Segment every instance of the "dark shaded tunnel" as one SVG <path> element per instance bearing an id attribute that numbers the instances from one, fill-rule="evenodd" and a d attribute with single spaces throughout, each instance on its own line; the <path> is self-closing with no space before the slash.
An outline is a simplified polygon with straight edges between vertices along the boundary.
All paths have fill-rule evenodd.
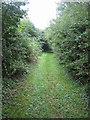
<path id="1" fill-rule="evenodd" d="M 45 42 L 42 46 L 42 51 L 45 52 L 52 52 L 52 50 L 47 42 Z"/>

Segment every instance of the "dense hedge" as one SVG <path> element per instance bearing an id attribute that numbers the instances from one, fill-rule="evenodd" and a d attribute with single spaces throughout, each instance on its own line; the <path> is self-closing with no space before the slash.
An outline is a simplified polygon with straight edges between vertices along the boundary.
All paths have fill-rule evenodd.
<path id="1" fill-rule="evenodd" d="M 73 76 L 77 81 L 83 83 L 83 84 L 88 82 L 89 78 L 89 72 L 88 55 L 89 48 L 88 33 L 89 29 L 88 28 L 88 3 L 80 3 L 76 2 L 72 3 L 71 1 L 71 3 L 67 2 L 69 3 L 65 3 L 59 4 L 58 2 L 57 13 L 57 18 L 51 22 L 50 27 L 46 29 L 46 37 L 48 42 L 52 48 L 54 53 L 57 55 L 59 60 L 61 64 L 64 64 L 67 69 Z"/>
<path id="2" fill-rule="evenodd" d="M 13 96 L 12 95 L 10 91 L 10 90 L 15 87 L 15 85 L 19 82 L 20 78 L 21 77 L 30 71 L 30 67 L 29 63 L 33 61 L 35 61 L 36 62 L 39 55 L 41 55 L 42 49 L 41 50 L 41 45 L 39 39 L 40 39 L 39 37 L 40 31 L 37 29 L 35 27 L 26 16 L 27 15 L 26 12 L 28 12 L 21 9 L 20 10 L 20 6 L 25 5 L 26 5 L 26 3 L 20 2 L 3 2 L 2 5 L 2 53 L 3 57 L 2 62 L 2 88 L 3 94 L 2 99 L 3 103 L 7 102 L 6 98 L 7 99 Z"/>
<path id="3" fill-rule="evenodd" d="M 41 52 L 41 47 L 38 41 L 38 31 L 35 27 L 28 19 L 29 18 L 25 18 L 27 12 L 21 9 L 20 10 L 20 6 L 24 5 L 27 3 L 19 2 L 13 2 L 5 3 L 6 2 L 2 3 L 2 28 L 3 26 L 2 33 L 2 42 L 3 50 L 2 48 L 3 55 L 2 66 L 3 78 L 5 77 L 10 78 L 14 78 L 12 77 L 28 71 L 27 67 L 28 69 L 28 62 L 32 61 L 36 61 L 38 56 Z"/>

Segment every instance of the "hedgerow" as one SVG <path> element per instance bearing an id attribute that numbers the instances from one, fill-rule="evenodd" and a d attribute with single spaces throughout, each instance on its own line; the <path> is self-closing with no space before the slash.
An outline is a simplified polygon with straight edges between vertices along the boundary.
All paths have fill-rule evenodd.
<path id="1" fill-rule="evenodd" d="M 3 2 L 2 5 L 2 52 L 3 56 L 2 61 L 2 78 L 3 93 L 5 93 L 6 95 L 8 88 L 6 91 L 7 86 L 9 86 L 9 88 L 13 88 L 12 87 L 17 81 L 17 77 L 26 73 L 29 71 L 29 67 L 28 66 L 30 62 L 34 61 L 36 62 L 38 57 L 41 53 L 42 49 L 41 48 L 41 44 L 39 44 L 39 36 L 38 29 L 35 28 L 35 27 L 26 16 L 27 15 L 26 12 L 28 12 L 23 10 L 19 7 L 27 4 L 24 2 L 11 2 L 7 3 Z M 16 80 L 15 78 L 16 76 Z"/>
<path id="2" fill-rule="evenodd" d="M 22 17 L 26 15 L 26 12 L 20 9 L 20 6 L 26 3 L 20 2 L 14 2 L 12 3 L 3 3 L 2 6 L 2 18 L 3 24 L 2 22 L 3 30 L 3 37 L 2 35 L 3 41 L 3 63 L 3 77 L 10 77 L 14 75 L 16 73 L 24 70 L 27 63 L 26 62 L 36 59 L 38 59 L 37 58 L 41 51 L 40 45 L 38 43 L 38 37 L 37 30 L 34 26 L 29 20 L 24 18 L 24 21 L 23 19 L 21 20 Z M 7 15 L 6 13 L 7 11 Z"/>
<path id="3" fill-rule="evenodd" d="M 50 27 L 47 28 L 45 33 L 47 38 L 48 43 L 49 43 L 52 48 L 54 53 L 57 55 L 58 59 L 60 62 L 60 64 L 64 64 L 68 71 L 72 74 L 76 81 L 77 81 L 83 84 L 86 83 L 88 83 L 89 77 L 89 72 L 88 55 L 89 48 L 88 33 L 89 29 L 88 24 L 88 3 L 82 2 L 84 3 L 75 2 L 77 3 L 70 2 L 72 3 L 66 2 L 68 3 L 58 3 L 57 12 L 57 18 L 51 22 Z"/>

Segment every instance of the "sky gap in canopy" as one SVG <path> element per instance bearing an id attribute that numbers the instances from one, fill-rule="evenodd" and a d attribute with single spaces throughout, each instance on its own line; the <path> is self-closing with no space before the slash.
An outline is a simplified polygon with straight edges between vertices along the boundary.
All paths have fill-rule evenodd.
<path id="1" fill-rule="evenodd" d="M 61 0 L 28 0 L 29 2 L 29 4 L 24 8 L 28 8 L 29 9 L 28 14 L 29 17 L 31 22 L 35 25 L 35 27 L 39 28 L 40 29 L 44 29 L 49 26 L 49 24 L 51 20 L 56 18 L 56 7 L 58 6 L 55 4 Z"/>

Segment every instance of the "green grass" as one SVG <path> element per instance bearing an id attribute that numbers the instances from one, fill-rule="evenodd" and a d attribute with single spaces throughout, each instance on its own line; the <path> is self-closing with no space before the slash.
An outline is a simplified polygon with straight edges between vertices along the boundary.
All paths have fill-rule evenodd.
<path id="1" fill-rule="evenodd" d="M 20 82 L 16 88 L 17 89 L 12 98 L 7 102 L 8 103 L 3 105 L 3 119 L 4 117 L 13 118 L 86 118 L 88 117 L 87 106 L 87 100 L 84 95 L 85 91 L 81 88 L 80 88 L 78 84 L 70 80 L 68 73 L 66 73 L 63 67 L 64 66 L 59 65 L 58 61 L 57 61 L 52 53 L 43 53 L 41 57 L 39 59 L 38 64 L 33 64 L 29 67 L 31 68 L 30 72 L 27 77 L 27 79 L 22 82 Z"/>

